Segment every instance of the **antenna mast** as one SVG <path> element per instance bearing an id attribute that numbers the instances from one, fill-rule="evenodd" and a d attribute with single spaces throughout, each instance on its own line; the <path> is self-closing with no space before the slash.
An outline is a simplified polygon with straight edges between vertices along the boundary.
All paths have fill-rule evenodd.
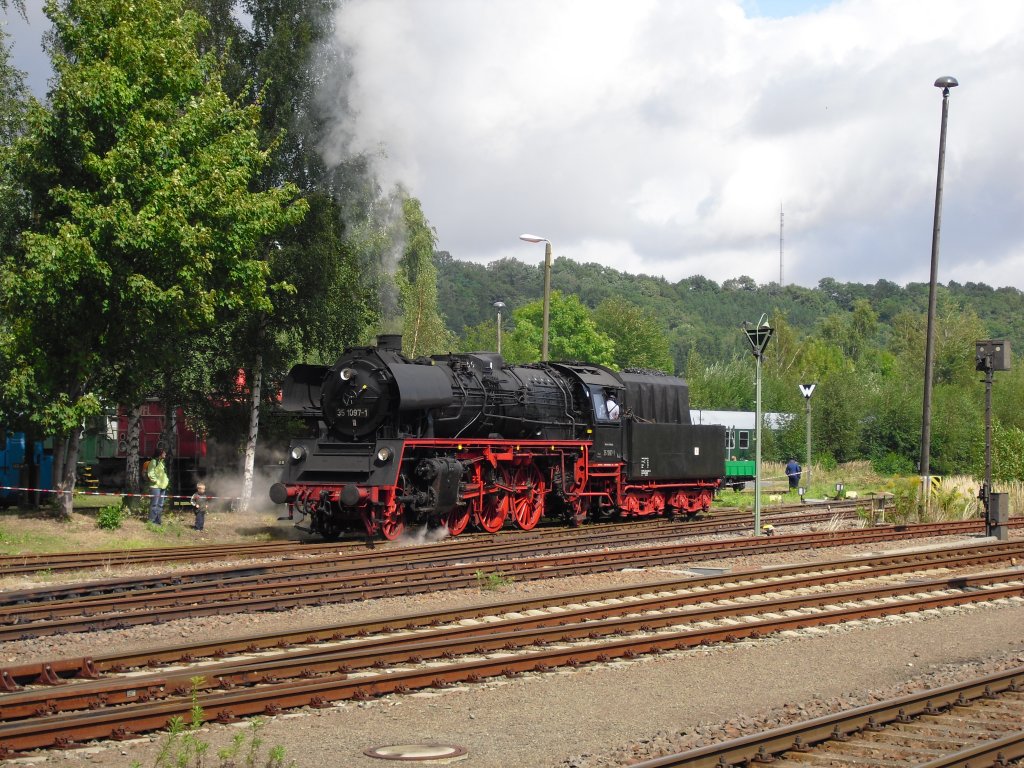
<path id="1" fill-rule="evenodd" d="M 783 236 L 784 216 L 782 205 L 780 203 L 780 235 L 779 239 L 780 261 L 780 279 L 779 281 L 780 287 L 784 286 L 784 240 Z"/>

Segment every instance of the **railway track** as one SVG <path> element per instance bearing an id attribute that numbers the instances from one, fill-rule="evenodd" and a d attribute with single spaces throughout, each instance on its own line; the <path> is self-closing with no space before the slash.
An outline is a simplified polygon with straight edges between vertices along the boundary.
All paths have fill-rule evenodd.
<path id="1" fill-rule="evenodd" d="M 2 669 L 2 680 L 15 690 L 0 696 L 0 746 L 8 753 L 41 747 L 64 746 L 85 739 L 119 737 L 163 727 L 171 716 L 188 718 L 194 699 L 210 717 L 220 720 L 300 706 L 326 707 L 332 702 L 532 672 L 770 635 L 777 632 L 845 622 L 878 620 L 887 616 L 995 600 L 1024 600 L 1024 571 L 1017 567 L 972 574 L 964 572 L 988 564 L 1006 565 L 1019 557 L 1024 541 L 1014 545 L 990 543 L 957 550 L 936 550 L 654 583 L 604 592 L 579 593 L 454 612 L 423 614 L 277 635 L 277 645 L 304 644 L 271 653 L 260 653 L 269 636 L 253 637 L 241 656 L 219 661 L 211 657 L 239 651 L 215 644 L 195 644 L 176 649 L 157 649 L 139 654 L 56 661 L 35 668 Z M 170 663 L 186 665 L 145 674 L 115 670 Z M 48 687 L 17 690 L 17 686 L 37 675 Z M 91 680 L 68 682 L 62 676 L 73 672 Z"/>
<path id="2" fill-rule="evenodd" d="M 623 569 L 685 564 L 689 562 L 859 543 L 982 532 L 983 520 L 956 523 L 922 524 L 900 528 L 873 528 L 659 545 L 638 548 L 604 549 L 526 557 L 520 544 L 488 545 L 474 552 L 461 548 L 456 555 L 439 558 L 437 553 L 417 557 L 407 556 L 399 566 L 368 561 L 363 557 L 267 564 L 235 570 L 200 571 L 158 578 L 122 579 L 3 593 L 0 603 L 0 641 L 152 623 L 211 614 L 279 610 L 295 606 L 324 604 L 476 586 L 490 573 L 522 581 Z M 535 551 L 543 547 L 535 541 L 528 549 Z"/>
<path id="3" fill-rule="evenodd" d="M 36 681 L 56 683 L 60 677 L 88 676 L 106 671 L 118 671 L 156 664 L 173 664 L 205 658 L 220 658 L 232 653 L 248 653 L 324 641 L 336 641 L 375 633 L 426 628 L 446 623 L 475 620 L 494 613 L 518 613 L 539 610 L 564 603 L 581 604 L 597 600 L 635 600 L 642 594 L 717 589 L 741 579 L 749 593 L 737 588 L 732 597 L 758 593 L 767 584 L 779 586 L 784 580 L 798 578 L 811 584 L 808 564 L 771 567 L 743 573 L 726 573 L 716 576 L 692 576 L 618 588 L 594 590 L 444 611 L 423 612 L 368 621 L 303 628 L 227 641 L 196 643 L 151 649 L 139 653 L 101 655 L 88 658 L 0 667 L 0 684 L 7 690 L 17 690 L 18 686 Z M 813 571 L 824 584 L 856 580 L 869 569 L 875 576 L 955 568 L 960 569 L 994 563 L 1011 562 L 1024 557 L 1024 541 L 1008 543 L 989 543 L 945 549 L 939 548 L 904 554 L 840 559 L 813 565 Z"/>
<path id="4" fill-rule="evenodd" d="M 779 768 L 813 765 L 914 766 L 921 768 L 979 768 L 983 766 L 1006 766 L 1024 757 L 1024 666 L 1018 668 L 858 708 L 707 747 L 638 763 L 633 768 L 717 768 L 770 762 Z"/>
<path id="5" fill-rule="evenodd" d="M 0 556 L 0 577 L 89 570 L 177 563 L 213 562 L 232 559 L 263 559 L 358 555 L 370 551 L 378 555 L 383 552 L 408 552 L 410 544 L 375 542 L 369 544 L 362 540 L 345 542 L 310 542 L 288 541 L 232 545 L 218 545 L 58 553 L 41 553 Z M 439 543 L 418 545 L 431 547 L 476 545 L 482 542 L 496 542 L 513 537 L 522 541 L 553 539 L 583 542 L 615 537 L 638 539 L 661 536 L 698 535 L 739 531 L 752 526 L 752 512 L 717 512 L 710 518 L 671 521 L 664 519 L 623 523 L 602 522 L 579 529 L 547 528 L 509 534 L 472 534 Z M 819 504 L 787 505 L 763 516 L 763 521 L 781 527 L 826 521 L 837 515 L 852 515 L 865 506 L 865 501 L 847 500 Z"/>

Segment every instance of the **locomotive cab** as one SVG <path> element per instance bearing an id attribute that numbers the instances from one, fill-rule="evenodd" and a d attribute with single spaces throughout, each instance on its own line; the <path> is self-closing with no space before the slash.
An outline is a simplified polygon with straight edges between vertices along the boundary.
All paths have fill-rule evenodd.
<path id="1" fill-rule="evenodd" d="M 589 425 L 587 429 L 593 442 L 591 460 L 601 463 L 614 463 L 623 461 L 622 423 L 624 416 L 622 407 L 625 389 L 621 380 L 616 373 L 602 366 L 573 363 L 555 363 L 551 366 L 578 380 L 578 390 Z"/>

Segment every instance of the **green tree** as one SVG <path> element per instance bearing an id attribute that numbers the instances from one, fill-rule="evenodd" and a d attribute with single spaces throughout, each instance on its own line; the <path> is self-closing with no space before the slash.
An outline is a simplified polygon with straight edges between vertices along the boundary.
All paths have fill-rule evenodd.
<path id="1" fill-rule="evenodd" d="M 969 473 L 979 466 L 978 457 L 984 457 L 983 401 L 971 387 L 941 385 L 935 387 L 932 412 L 930 451 L 930 469 L 933 474 L 954 475 Z M 973 364 L 973 350 L 972 346 L 972 368 Z"/>
<path id="2" fill-rule="evenodd" d="M 997 422 L 993 424 L 992 441 L 992 474 L 994 480 L 1004 481 L 1019 481 L 1024 480 L 1024 430 L 1018 427 L 1007 427 Z M 984 476 L 984 459 L 982 454 L 974 468 L 976 476 Z"/>
<path id="3" fill-rule="evenodd" d="M 31 100 L 24 79 L 25 75 L 11 64 L 8 34 L 0 29 L 0 253 L 13 253 L 21 230 L 27 220 L 28 210 L 26 196 L 14 168 L 13 145 L 25 129 L 27 114 Z M 13 328 L 8 315 L 0 313 L 0 381 L 8 381 L 8 387 L 0 395 L 0 423 L 12 425 L 16 414 L 25 407 L 25 398 L 19 398 L 20 387 L 10 388 L 12 381 L 11 369 L 14 365 Z"/>
<path id="4" fill-rule="evenodd" d="M 411 357 L 448 352 L 455 348 L 455 337 L 447 328 L 438 306 L 437 271 L 433 258 L 436 235 L 422 211 L 419 201 L 410 197 L 404 197 L 402 201 L 404 244 L 398 272 L 395 278 L 400 297 L 403 316 L 403 347 L 406 354 Z"/>
<path id="5" fill-rule="evenodd" d="M 919 463 L 922 399 L 922 383 L 917 371 L 895 369 L 888 372 L 875 372 L 870 377 L 862 376 L 868 399 L 865 411 L 860 454 L 884 466 L 916 467 Z"/>
<path id="6" fill-rule="evenodd" d="M 287 182 L 297 185 L 311 212 L 300 227 L 288 227 L 260 247 L 270 271 L 269 293 L 276 297 L 274 312 L 259 312 L 242 319 L 231 339 L 230 357 L 218 375 L 224 386 L 233 386 L 234 371 L 241 362 L 247 371 L 247 391 L 237 393 L 250 398 L 249 408 L 234 419 L 215 418 L 224 425 L 227 440 L 245 429 L 247 434 L 241 506 L 247 505 L 259 430 L 258 382 L 264 369 L 271 373 L 270 392 L 277 391 L 274 378 L 295 362 L 332 360 L 340 348 L 359 340 L 378 322 L 378 292 L 389 284 L 378 257 L 388 249 L 372 219 L 379 203 L 390 203 L 371 178 L 367 158 L 357 156 L 328 166 L 321 153 L 329 130 L 328 101 L 343 97 L 351 68 L 332 43 L 335 0 L 191 0 L 210 21 L 209 31 L 201 40 L 201 46 L 221 53 L 226 61 L 225 89 L 259 109 L 261 141 L 276 148 L 253 187 L 267 191 Z M 250 22 L 243 28 L 232 13 L 240 7 Z M 327 92 L 322 85 L 328 81 L 336 85 Z M 203 409 L 202 400 L 195 400 L 192 408 Z"/>
<path id="7" fill-rule="evenodd" d="M 201 339 L 227 315 L 270 310 L 266 262 L 258 257 L 257 242 L 302 218 L 306 206 L 295 201 L 297 190 L 289 185 L 254 194 L 249 188 L 271 155 L 258 141 L 258 110 L 235 103 L 222 90 L 220 64 L 212 55 L 200 56 L 195 45 L 205 23 L 178 0 L 48 0 L 45 11 L 54 24 L 53 64 L 56 78 L 49 109 L 33 110 L 30 129 L 18 144 L 19 167 L 30 195 L 34 224 L 22 234 L 19 253 L 4 256 L 0 304 L 18 320 L 14 333 L 20 377 L 40 400 L 32 415 L 49 433 L 68 436 L 61 490 L 73 490 L 79 424 L 98 410 L 101 399 L 134 403 L 159 375 L 183 362 L 167 357 L 180 351 L 182 340 Z M 66 512 L 70 510 L 70 494 L 64 494 Z"/>
<path id="8" fill-rule="evenodd" d="M 321 105 L 326 95 L 317 88 L 326 81 L 342 83 L 349 73 L 336 45 L 332 44 L 334 12 L 338 0 L 242 0 L 241 5 L 251 19 L 251 29 L 241 37 L 233 54 L 240 61 L 247 76 L 247 100 L 261 106 L 261 131 L 266 140 L 277 142 L 278 151 L 263 170 L 263 185 L 275 186 L 286 180 L 296 183 L 304 190 L 325 190 L 325 184 L 332 183 L 319 148 L 328 128 Z"/>
<path id="9" fill-rule="evenodd" d="M 894 470 L 918 463 L 925 331 L 928 288 L 926 282 L 899 286 L 883 279 L 872 285 L 847 284 L 826 277 L 817 288 L 755 284 L 748 276 L 728 280 L 720 286 L 697 275 L 672 285 L 657 278 L 623 273 L 603 265 L 578 263 L 559 256 L 554 263 L 553 284 L 565 294 L 574 293 L 587 308 L 615 297 L 654 315 L 663 328 L 676 369 L 687 371 L 694 408 L 752 410 L 754 397 L 753 364 L 745 338 L 736 330 L 740 320 L 758 318 L 767 308 L 777 331 L 764 360 L 762 401 L 765 409 L 794 413 L 792 441 L 803 441 L 803 403 L 795 384 L 812 381 L 822 387 L 815 396 L 814 443 L 829 447 L 827 456 L 869 458 Z M 1024 315 L 1020 289 L 953 283 L 939 288 L 933 404 L 933 466 L 960 468 L 974 449 L 976 406 L 984 400 L 972 365 L 973 341 L 980 338 L 1005 338 L 1019 348 L 1024 346 Z M 483 266 L 459 261 L 446 254 L 438 260 L 442 302 L 472 348 L 494 347 L 493 301 L 500 298 L 513 310 L 540 298 L 541 275 L 538 269 L 508 259 Z M 993 396 L 994 415 L 1008 428 L 1024 426 L 1024 369 L 999 374 Z M 536 359 L 540 322 L 534 323 L 511 340 L 503 339 L 503 351 L 513 359 Z M 836 381 L 836 414 L 823 414 L 834 397 L 824 390 Z"/>
<path id="10" fill-rule="evenodd" d="M 688 358 L 686 378 L 689 386 L 691 408 L 713 410 L 754 410 L 755 400 L 755 380 L 754 361 L 749 355 L 745 358 L 736 357 L 728 361 L 715 361 L 708 364 L 699 350 L 692 350 Z"/>
<path id="11" fill-rule="evenodd" d="M 13 165 L 13 147 L 15 142 L 24 132 L 29 108 L 32 100 L 25 82 L 25 74 L 11 64 L 10 57 L 9 36 L 0 28 L 0 249 L 6 252 L 12 251 L 19 234 L 27 219 L 28 211 L 24 191 L 20 186 Z"/>
<path id="12" fill-rule="evenodd" d="M 862 434 L 864 427 L 864 418 L 867 411 L 867 390 L 861 377 L 851 375 L 847 372 L 837 371 L 823 378 L 815 389 L 812 420 L 814 455 L 823 457 L 828 456 L 838 462 L 845 462 L 861 457 Z"/>
<path id="13" fill-rule="evenodd" d="M 467 326 L 464 330 L 462 341 L 460 345 L 461 350 L 466 352 L 487 351 L 497 350 L 497 329 L 496 320 L 486 320 L 472 326 Z M 503 342 L 508 339 L 511 328 L 506 325 L 503 329 Z M 506 352 L 506 346 L 504 342 L 502 352 Z"/>
<path id="14" fill-rule="evenodd" d="M 846 357 L 854 361 L 858 360 L 878 330 L 878 316 L 867 299 L 861 298 L 854 300 L 850 313 L 837 313 L 826 316 L 819 323 L 818 334 L 823 340 L 841 349 Z"/>
<path id="15" fill-rule="evenodd" d="M 635 367 L 661 370 L 667 373 L 674 373 L 674 362 L 670 352 L 665 330 L 652 313 L 622 298 L 612 297 L 601 302 L 593 313 L 596 329 L 611 338 L 615 346 L 615 365 L 619 368 Z"/>
<path id="16" fill-rule="evenodd" d="M 599 331 L 590 311 L 576 295 L 566 295 L 558 291 L 553 291 L 550 298 L 549 317 L 549 355 L 552 360 L 581 361 L 615 367 L 615 344 L 610 337 Z M 513 311 L 514 330 L 503 336 L 503 353 L 507 360 L 519 363 L 539 361 L 542 346 L 543 324 L 543 300 L 528 304 Z"/>

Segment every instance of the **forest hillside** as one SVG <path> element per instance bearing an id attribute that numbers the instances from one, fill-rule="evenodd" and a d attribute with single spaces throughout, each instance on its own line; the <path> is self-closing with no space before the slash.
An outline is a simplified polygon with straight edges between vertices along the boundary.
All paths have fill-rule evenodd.
<path id="1" fill-rule="evenodd" d="M 868 458 L 882 471 L 914 473 L 919 455 L 928 285 L 920 282 L 902 286 L 883 280 L 867 285 L 822 279 L 817 287 L 760 285 L 745 275 L 719 283 L 698 275 L 676 282 L 558 258 L 552 269 L 551 358 L 603 362 L 618 368 L 640 366 L 686 376 L 690 385 L 691 407 L 726 410 L 754 410 L 754 362 L 741 325 L 757 323 L 764 314 L 776 331 L 763 358 L 763 410 L 795 414 L 788 428 L 765 444 L 767 456 L 803 455 L 806 423 L 800 383 L 815 383 L 813 426 L 816 455 L 826 462 Z M 984 386 L 974 366 L 975 340 L 1004 337 L 1017 350 L 1024 349 L 1024 301 L 1020 289 L 951 282 L 938 288 L 931 449 L 933 470 L 941 473 L 980 472 L 984 454 Z M 461 261 L 442 251 L 434 255 L 438 274 L 438 304 L 463 350 L 493 348 L 496 340 L 496 301 L 503 302 L 504 354 L 512 363 L 538 359 L 542 269 L 509 259 L 483 265 Z M 994 445 L 997 476 L 1024 477 L 1024 371 L 1016 365 L 1011 371 L 997 373 L 993 390 Z"/>

